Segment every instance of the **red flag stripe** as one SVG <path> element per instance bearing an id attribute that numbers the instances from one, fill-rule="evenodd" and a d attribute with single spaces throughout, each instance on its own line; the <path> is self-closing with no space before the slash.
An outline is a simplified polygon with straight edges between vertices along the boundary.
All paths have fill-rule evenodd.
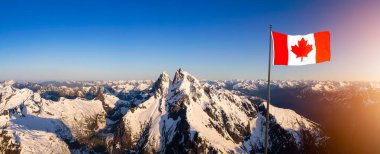
<path id="1" fill-rule="evenodd" d="M 288 65 L 288 50 L 287 35 L 285 34 L 280 33 L 276 32 L 272 32 L 272 35 L 274 47 L 274 65 Z"/>
<path id="2" fill-rule="evenodd" d="M 324 32 L 320 32 L 314 33 L 315 42 L 316 50 L 316 63 L 322 63 L 320 62 L 330 61 L 330 33 L 327 31 L 322 31 Z"/>

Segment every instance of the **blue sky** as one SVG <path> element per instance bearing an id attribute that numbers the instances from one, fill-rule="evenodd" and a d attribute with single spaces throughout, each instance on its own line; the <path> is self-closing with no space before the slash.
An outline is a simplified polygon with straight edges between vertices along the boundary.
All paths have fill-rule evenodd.
<path id="1" fill-rule="evenodd" d="M 380 25 L 379 18 L 372 12 L 363 11 L 372 9 L 375 13 L 380 6 L 374 2 L 361 3 L 356 1 L 227 1 L 92 1 L 64 0 L 60 1 L 46 0 L 27 1 L 27 0 L 0 1 L 0 80 L 13 79 L 27 81 L 60 80 L 106 80 L 155 79 L 163 71 L 173 74 L 179 68 L 183 68 L 200 79 L 265 79 L 267 72 L 267 59 L 269 34 L 268 29 L 269 23 L 273 24 L 274 30 L 290 34 L 305 34 L 325 30 L 330 30 L 332 34 L 332 61 L 328 63 L 298 67 L 273 67 L 272 79 L 289 79 L 293 80 L 306 79 L 329 80 L 373 80 L 380 79 L 380 74 L 369 66 L 380 64 L 376 62 L 364 65 L 360 62 L 372 60 L 364 58 L 357 60 L 357 56 L 347 56 L 346 52 L 356 52 L 346 45 L 361 41 L 359 34 L 354 34 L 358 39 L 346 40 L 344 30 L 355 29 L 346 25 L 358 23 L 365 15 L 369 21 L 375 21 L 375 26 Z M 379 48 L 375 47 L 368 49 L 369 57 L 378 56 Z M 359 14 L 357 19 L 351 19 L 351 13 Z M 358 25 L 360 29 L 369 29 L 364 25 Z M 351 70 L 347 70 L 347 65 L 352 65 Z"/>

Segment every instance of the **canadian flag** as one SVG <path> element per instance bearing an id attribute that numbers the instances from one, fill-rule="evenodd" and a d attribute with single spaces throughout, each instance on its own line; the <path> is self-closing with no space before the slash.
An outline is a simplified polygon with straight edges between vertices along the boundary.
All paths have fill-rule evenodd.
<path id="1" fill-rule="evenodd" d="M 321 62 L 330 61 L 330 32 L 326 31 L 303 35 L 289 35 L 276 32 L 272 32 L 273 46 L 274 54 L 273 59 L 274 57 L 274 65 L 303 65 L 321 63 Z"/>

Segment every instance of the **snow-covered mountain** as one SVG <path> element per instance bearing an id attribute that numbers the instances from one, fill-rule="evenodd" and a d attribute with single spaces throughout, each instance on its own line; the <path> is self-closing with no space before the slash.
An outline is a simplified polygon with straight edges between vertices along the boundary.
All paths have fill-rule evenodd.
<path id="1" fill-rule="evenodd" d="M 44 84 L 4 82 L 0 84 L 0 151 L 4 153 L 16 152 L 27 153 L 139 153 L 145 152 L 150 153 L 262 153 L 264 146 L 265 113 L 266 111 L 265 100 L 260 97 L 245 95 L 226 86 L 227 82 L 201 82 L 185 71 L 180 69 L 176 72 L 172 81 L 167 73 L 162 73 L 154 83 L 149 81 L 87 82 L 68 82 L 63 84 L 49 83 Z M 299 115 L 294 111 L 271 106 L 270 114 L 269 144 L 271 153 L 321 153 L 326 152 L 326 144 L 328 139 L 321 126 Z"/>
<path id="2" fill-rule="evenodd" d="M 271 81 L 271 101 L 272 105 L 282 108 L 290 109 L 295 111 L 299 114 L 318 123 L 323 126 L 326 133 L 330 138 L 327 144 L 328 148 L 331 153 L 380 153 L 380 147 L 377 145 L 380 140 L 380 105 L 380 90 L 379 88 L 380 82 L 336 81 L 312 81 L 314 80 L 304 81 Z M 227 89 L 236 94 L 256 98 L 254 97 L 266 98 L 266 81 L 262 80 L 229 80 L 227 81 L 201 81 L 203 82 L 221 88 Z"/>

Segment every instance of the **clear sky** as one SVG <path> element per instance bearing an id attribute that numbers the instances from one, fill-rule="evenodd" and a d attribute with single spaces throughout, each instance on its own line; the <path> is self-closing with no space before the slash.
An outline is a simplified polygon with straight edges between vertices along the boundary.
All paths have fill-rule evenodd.
<path id="1" fill-rule="evenodd" d="M 155 79 L 163 71 L 173 74 L 179 68 L 183 68 L 200 79 L 265 79 L 267 74 L 267 61 L 269 34 L 268 30 L 269 24 L 273 24 L 274 31 L 292 34 L 306 34 L 329 29 L 331 36 L 332 62 L 317 65 L 285 67 L 281 66 L 273 67 L 272 78 L 297 80 L 302 79 L 333 80 L 380 80 L 380 3 L 375 1 L 325 0 L 311 1 L 247 1 L 189 1 L 185 0 L 175 1 L 130 1 L 62 0 L 58 1 L 50 0 L 1 0 L 0 5 L 0 80 L 14 79 L 31 81 L 54 80 L 108 80 Z"/>

